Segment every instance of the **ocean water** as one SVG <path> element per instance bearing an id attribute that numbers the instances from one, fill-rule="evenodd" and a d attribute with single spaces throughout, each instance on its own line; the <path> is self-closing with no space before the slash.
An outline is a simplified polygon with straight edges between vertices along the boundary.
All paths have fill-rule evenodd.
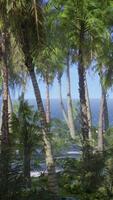
<path id="1" fill-rule="evenodd" d="M 98 124 L 99 116 L 100 104 L 100 100 L 98 99 L 90 99 L 91 110 L 92 114 L 92 122 L 94 126 L 97 126 Z M 61 109 L 60 102 L 58 99 L 51 99 L 51 114 L 52 118 L 64 119 L 63 116 Z M 113 99 L 108 99 L 108 108 L 109 118 L 110 126 L 112 126 L 113 124 Z M 78 101 L 77 100 L 73 100 L 73 106 L 75 110 L 78 109 L 79 105 Z M 37 107 L 36 104 L 35 100 L 31 100 L 29 101 L 31 105 L 32 105 L 36 108 Z M 64 98 L 64 104 L 66 109 L 66 101 Z M 43 101 L 44 103 L 45 106 L 45 100 Z"/>
<path id="2" fill-rule="evenodd" d="M 99 115 L 100 105 L 100 100 L 98 99 L 90 99 L 91 108 L 92 116 L 92 122 L 94 126 L 97 126 L 98 124 Z M 60 103 L 59 99 L 51 99 L 51 114 L 52 118 L 57 118 L 62 120 L 64 119 L 63 116 L 61 109 Z M 107 104 L 108 102 L 108 106 L 109 118 L 110 126 L 112 126 L 113 124 L 113 99 L 108 99 Z M 37 105 L 35 99 L 30 99 L 29 102 L 30 105 L 34 106 L 34 109 L 37 109 Z M 79 104 L 77 100 L 73 100 L 73 106 L 75 110 L 78 109 L 79 105 Z M 66 99 L 64 99 L 64 104 L 66 109 Z M 44 105 L 45 107 L 45 100 L 43 100 Z M 1 104 L 1 99 L 0 101 L 0 106 Z"/>

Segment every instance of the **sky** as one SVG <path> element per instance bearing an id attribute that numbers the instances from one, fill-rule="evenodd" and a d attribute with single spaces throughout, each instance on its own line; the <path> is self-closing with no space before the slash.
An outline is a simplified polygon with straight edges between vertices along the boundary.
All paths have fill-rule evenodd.
<path id="1" fill-rule="evenodd" d="M 99 79 L 98 75 L 94 72 L 93 73 L 91 69 L 90 71 L 87 72 L 87 79 L 89 92 L 89 96 L 92 100 L 93 99 L 97 98 L 96 99 L 101 97 L 101 90 L 100 86 Z M 74 64 L 71 68 L 70 75 L 71 73 L 71 79 L 72 97 L 74 99 L 79 99 L 78 84 L 78 75 L 77 68 Z M 50 97 L 53 99 L 58 99 L 59 97 L 59 92 L 57 79 L 56 77 L 53 83 L 50 87 Z M 33 86 L 32 88 L 31 80 L 29 79 L 26 87 L 26 91 L 25 95 L 26 99 L 32 99 L 36 98 L 34 96 Z M 66 74 L 65 72 L 62 78 L 62 90 L 63 98 L 66 98 L 67 92 L 66 88 L 67 88 Z M 38 80 L 41 93 L 43 99 L 45 99 L 46 98 L 45 93 L 46 95 L 45 89 L 45 85 L 43 81 L 38 76 Z M 110 90 L 108 93 L 109 98 L 113 98 L 113 90 Z M 21 93 L 19 89 L 18 91 L 15 95 L 15 98 L 18 98 L 18 94 L 19 96 Z"/>
<path id="2" fill-rule="evenodd" d="M 90 69 L 87 73 L 87 80 L 89 93 L 89 97 L 92 99 L 97 99 L 101 97 L 101 90 L 100 85 L 99 78 L 97 74 L 91 70 Z M 75 65 L 74 64 L 71 68 L 70 72 L 71 76 L 71 80 L 72 96 L 73 99 L 79 99 L 78 82 L 78 77 L 77 66 Z M 50 87 L 50 98 L 54 99 L 58 99 L 59 97 L 59 92 L 57 78 L 55 78 L 55 79 L 51 86 Z M 29 79 L 26 88 L 25 98 L 28 99 L 35 99 L 34 93 L 32 85 L 30 78 Z M 63 98 L 66 98 L 67 94 L 67 87 L 66 74 L 65 72 L 62 78 L 62 92 Z M 38 77 L 37 77 L 41 93 L 42 98 L 44 99 L 46 98 L 45 93 L 46 95 L 45 85 L 43 81 Z M 13 96 L 13 97 L 18 98 L 19 95 L 21 95 L 21 90 L 17 90 Z M 111 90 L 109 90 L 108 95 L 109 98 L 113 98 L 113 89 Z"/>

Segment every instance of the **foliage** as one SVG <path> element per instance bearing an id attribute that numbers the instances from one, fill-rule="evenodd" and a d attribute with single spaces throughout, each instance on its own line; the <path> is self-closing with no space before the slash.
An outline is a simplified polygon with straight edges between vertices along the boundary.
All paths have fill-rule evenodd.
<path id="1" fill-rule="evenodd" d="M 84 162 L 83 160 L 79 160 L 67 159 L 64 163 L 64 171 L 62 175 L 61 173 L 60 180 L 60 185 L 62 192 L 66 195 L 71 195 L 77 197 L 81 200 L 85 199 L 88 200 L 95 200 L 108 199 L 112 200 L 113 196 L 112 174 L 112 165 L 111 152 L 108 153 L 108 152 L 103 155 L 97 153 L 93 155 L 92 156 L 90 162 Z"/>
<path id="2" fill-rule="evenodd" d="M 24 87 L 26 85 L 28 74 L 25 68 L 26 65 L 33 72 L 41 75 L 41 78 L 50 85 L 58 73 L 60 79 L 65 71 L 65 66 L 67 63 L 67 57 L 73 63 L 77 65 L 80 60 L 78 53 L 80 50 L 80 44 L 83 51 L 83 58 L 82 62 L 84 70 L 92 65 L 94 70 L 99 73 L 103 69 L 101 80 L 103 85 L 107 88 L 112 86 L 113 82 L 113 9 L 113 0 L 66 0 L 50 0 L 46 2 L 38 0 L 0 0 L 0 59 L 4 56 L 2 50 L 2 39 L 3 34 L 8 35 L 8 47 L 5 43 L 5 50 L 8 54 L 8 60 L 5 61 L 8 67 L 9 75 L 9 87 L 17 89 L 17 85 Z M 44 160 L 43 153 L 37 159 L 35 154 L 36 150 L 41 147 L 42 151 L 45 146 L 42 145 L 42 134 L 41 130 L 40 117 L 39 113 L 34 111 L 33 107 L 30 106 L 28 102 L 24 100 L 24 96 L 22 96 L 16 109 L 12 116 L 10 139 L 10 145 L 2 147 L 4 151 L 0 155 L 0 187 L 3 191 L 0 190 L 0 198 L 3 200 L 11 199 L 22 200 L 31 200 L 39 199 L 46 200 L 52 199 L 52 195 L 48 190 L 47 176 L 43 175 L 35 180 L 32 178 L 32 185 L 30 189 L 25 187 L 25 180 L 23 174 L 23 159 L 24 143 L 27 135 L 31 155 L 35 162 L 35 167 L 37 170 L 40 159 Z M 76 197 L 81 200 L 113 200 L 113 194 L 113 128 L 109 128 L 103 135 L 105 143 L 103 152 L 96 152 L 98 136 L 96 128 L 92 127 L 92 152 L 90 160 L 76 159 L 62 159 L 61 163 L 64 172 L 60 172 L 58 178 L 61 195 Z M 72 142 L 69 138 L 69 133 L 67 125 L 62 121 L 55 119 L 51 121 L 50 133 L 47 139 L 51 139 L 53 146 L 53 151 L 54 155 L 60 155 L 63 150 L 74 143 L 81 146 L 81 135 L 80 126 L 82 119 L 80 112 L 80 105 L 77 105 L 77 111 L 75 123 L 77 131 L 76 139 Z M 7 165 L 7 184 L 3 183 L 1 176 L 3 177 L 2 170 L 3 165 Z M 3 63 L 1 63 L 0 74 L 0 95 L 2 89 L 3 79 L 1 74 Z M 83 43 L 81 44 L 81 31 L 83 34 Z M 81 99 L 82 104 L 84 104 L 83 99 Z M 30 64 L 25 61 L 31 61 Z M 35 85 L 36 80 L 33 81 Z"/>

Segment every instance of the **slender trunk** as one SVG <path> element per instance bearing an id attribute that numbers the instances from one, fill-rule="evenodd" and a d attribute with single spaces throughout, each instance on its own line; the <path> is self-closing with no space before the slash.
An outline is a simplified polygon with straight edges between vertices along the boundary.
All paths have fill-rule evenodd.
<path id="1" fill-rule="evenodd" d="M 79 81 L 79 94 L 80 98 L 81 114 L 81 122 L 83 139 L 85 142 L 88 138 L 89 140 L 89 134 L 88 136 L 89 130 L 88 120 L 87 113 L 87 106 L 85 92 L 85 81 L 86 83 L 85 76 L 85 70 L 83 54 L 83 50 L 84 36 L 84 28 L 83 31 L 81 26 L 80 39 L 79 55 L 78 69 Z"/>
<path id="2" fill-rule="evenodd" d="M 26 187 L 31 187 L 31 183 L 30 172 L 30 168 L 31 154 L 31 148 L 30 147 L 28 134 L 27 131 L 24 136 L 24 175 Z"/>
<path id="3" fill-rule="evenodd" d="M 11 116 L 13 112 L 13 106 L 11 97 L 10 92 L 9 90 L 8 93 L 8 112 Z"/>
<path id="4" fill-rule="evenodd" d="M 104 136 L 103 138 L 104 131 L 106 131 L 109 127 L 109 123 L 108 110 L 106 96 L 106 89 L 104 88 L 103 81 L 103 67 L 104 66 L 100 65 L 100 69 L 99 74 L 100 78 L 101 90 L 101 94 L 102 92 L 101 97 L 100 108 L 99 121 L 98 136 L 98 150 L 102 152 L 104 149 Z"/>
<path id="5" fill-rule="evenodd" d="M 65 108 L 63 101 L 62 94 L 62 90 L 61 77 L 58 77 L 59 93 L 60 98 L 60 102 L 61 108 L 63 115 L 63 116 L 67 124 L 68 128 L 69 128 L 68 118 Z"/>
<path id="6" fill-rule="evenodd" d="M 84 57 L 84 24 L 81 24 L 80 38 L 79 45 L 79 55 L 78 68 L 79 84 L 79 92 L 80 100 L 81 116 L 81 130 L 83 138 L 83 156 L 87 158 L 89 153 L 89 126 L 87 114 L 87 106 L 85 92 L 85 74 Z"/>
<path id="7" fill-rule="evenodd" d="M 56 174 L 55 169 L 55 164 L 53 156 L 52 148 L 49 135 L 47 134 L 49 133 L 46 118 L 46 116 L 42 100 L 38 83 L 36 78 L 36 74 L 35 73 L 33 64 L 31 55 L 29 51 L 30 50 L 29 43 L 29 39 L 27 33 L 26 35 L 27 27 L 25 23 L 23 27 L 22 25 L 22 45 L 24 40 L 24 44 L 22 47 L 25 57 L 25 63 L 31 79 L 35 95 L 37 105 L 40 116 L 40 120 L 42 133 L 42 138 L 44 143 L 44 147 L 46 162 L 47 167 L 48 171 L 48 186 L 51 193 L 53 193 L 53 200 L 59 199 L 58 197 L 59 193 L 58 190 L 58 186 Z"/>
<path id="8" fill-rule="evenodd" d="M 36 25 L 37 36 L 38 40 L 40 39 L 39 36 L 39 31 L 38 28 L 39 30 L 39 26 L 38 23 L 39 25 L 38 19 L 37 8 L 37 4 L 36 0 L 33 0 L 33 5 L 35 17 L 35 21 Z"/>
<path id="9" fill-rule="evenodd" d="M 9 127 L 9 133 L 11 133 L 11 123 L 12 119 L 13 107 L 11 98 L 10 93 L 8 90 L 8 113 Z"/>
<path id="10" fill-rule="evenodd" d="M 104 145 L 103 130 L 103 121 L 104 107 L 104 96 L 102 91 L 102 93 L 100 105 L 100 110 L 99 114 L 100 112 L 99 116 L 99 120 L 98 135 L 98 149 L 101 153 L 104 149 Z"/>
<path id="11" fill-rule="evenodd" d="M 6 65 L 4 63 L 3 71 L 2 69 L 3 73 L 3 101 L 2 116 L 2 124 L 1 128 L 2 138 L 2 143 L 8 144 L 9 142 L 9 133 L 8 118 L 8 69 Z"/>
<path id="12" fill-rule="evenodd" d="M 7 58 L 7 50 L 6 52 L 7 44 L 7 39 L 6 32 L 3 32 L 1 38 L 2 42 L 1 43 L 2 61 L 2 65 L 3 65 L 2 69 L 3 85 L 3 90 L 2 97 L 3 101 L 2 116 L 1 134 L 1 167 L 0 171 L 1 175 L 1 187 L 2 189 L 1 200 L 6 192 L 7 194 L 8 188 L 8 178 L 9 156 L 9 133 L 8 116 L 8 75 Z M 4 198 L 5 200 L 5 197 Z"/>
<path id="13" fill-rule="evenodd" d="M 44 145 L 45 154 L 46 159 L 46 163 L 48 171 L 48 183 L 49 189 L 53 194 L 54 195 L 53 200 L 58 198 L 58 187 L 56 175 L 55 170 L 55 166 L 53 156 L 52 148 L 49 137 L 48 132 L 47 124 L 46 119 L 46 115 L 45 113 L 43 104 L 41 96 L 40 91 L 36 77 L 34 70 L 34 68 L 32 64 L 32 59 L 28 58 L 26 58 L 26 65 L 30 75 L 33 86 L 36 99 L 37 104 L 41 119 L 40 118 L 41 124 L 42 134 Z"/>
<path id="14" fill-rule="evenodd" d="M 3 93 L 2 97 L 3 101 L 2 116 L 2 125 L 1 129 L 2 135 L 2 142 L 8 144 L 9 129 L 8 124 L 8 72 L 7 61 L 6 48 L 5 50 L 6 46 L 6 40 L 4 35 L 2 45 L 2 62 L 3 66 L 2 70 L 3 82 Z"/>
<path id="15" fill-rule="evenodd" d="M 89 126 L 88 124 L 89 128 L 89 134 L 88 132 L 89 136 L 90 141 L 92 138 L 92 120 L 91 111 L 90 102 L 88 89 L 87 82 L 86 78 L 85 77 L 85 93 L 87 108 L 87 112 L 88 122 Z"/>
<path id="16" fill-rule="evenodd" d="M 101 97 L 100 110 L 99 121 L 98 136 L 98 150 L 102 152 L 104 149 L 104 136 L 103 138 L 104 131 L 105 131 L 107 130 L 109 126 L 108 111 L 106 96 L 106 91 L 103 85 L 102 80 L 101 81 L 101 87 L 102 93 Z"/>
<path id="17" fill-rule="evenodd" d="M 50 107 L 50 98 L 49 85 L 48 77 L 48 73 L 46 73 L 45 81 L 46 83 L 46 120 L 49 125 L 51 120 Z"/>
<path id="18" fill-rule="evenodd" d="M 103 99 L 104 103 L 103 104 L 103 129 L 106 131 L 109 127 L 109 122 L 108 109 L 106 95 L 107 95 L 107 91 L 103 83 L 103 77 L 104 75 L 103 70 L 104 68 L 102 64 L 100 66 L 99 77 L 100 75 L 100 80 L 101 88 L 104 101 Z"/>
<path id="19" fill-rule="evenodd" d="M 71 88 L 70 73 L 70 66 L 69 61 L 69 57 L 68 55 L 67 62 L 67 82 L 68 86 L 67 97 L 67 101 L 68 115 L 68 120 L 70 131 L 70 135 L 72 139 L 75 139 L 75 130 L 74 119 L 73 112 L 72 103 L 71 92 Z"/>
<path id="20" fill-rule="evenodd" d="M 2 126 L 2 119 L 3 107 L 3 102 L 1 102 L 1 106 L 0 119 L 0 138 L 2 134 L 1 130 Z M 1 140 L 0 142 L 1 144 Z"/>
<path id="21" fill-rule="evenodd" d="M 13 107 L 11 99 L 10 93 L 8 90 L 8 113 L 9 127 L 9 133 L 10 131 L 10 127 L 11 119 L 13 111 Z M 3 106 L 3 100 L 1 104 L 1 108 L 0 121 L 0 136 L 1 134 L 2 120 Z"/>
<path id="22" fill-rule="evenodd" d="M 108 108 L 106 96 L 107 93 L 104 87 L 102 86 L 103 93 L 104 99 L 104 130 L 106 131 L 109 127 L 109 121 Z"/>

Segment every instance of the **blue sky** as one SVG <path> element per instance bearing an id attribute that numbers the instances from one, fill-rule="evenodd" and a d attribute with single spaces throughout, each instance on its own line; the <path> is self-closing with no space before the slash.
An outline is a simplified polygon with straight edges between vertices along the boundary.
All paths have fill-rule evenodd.
<path id="1" fill-rule="evenodd" d="M 100 84 L 99 82 L 99 78 L 97 74 L 91 71 L 88 71 L 87 74 L 87 78 L 89 93 L 90 98 L 100 98 L 101 92 Z M 74 99 L 78 99 L 79 98 L 78 85 L 78 77 L 77 68 L 78 67 L 74 66 L 72 67 L 71 68 L 71 80 L 72 96 Z M 51 98 L 59 98 L 59 92 L 57 79 L 55 78 L 54 82 L 53 83 L 50 87 L 50 94 Z M 32 86 L 30 79 L 27 85 L 26 92 L 26 98 L 34 98 L 34 92 Z M 65 72 L 62 78 L 62 90 L 63 98 L 66 98 L 67 92 L 67 87 L 66 74 Z M 41 92 L 42 97 L 45 98 L 45 85 L 43 81 L 40 78 L 38 79 Z M 109 91 L 109 98 L 113 98 L 113 91 Z"/>
<path id="2" fill-rule="evenodd" d="M 100 98 L 101 93 L 99 79 L 98 75 L 93 72 L 91 70 L 87 72 L 87 78 L 89 93 L 90 98 Z M 72 92 L 72 96 L 74 99 L 78 99 L 79 98 L 78 87 L 78 77 L 77 68 L 78 67 L 75 66 L 71 67 L 71 82 Z M 50 87 L 50 97 L 53 98 L 59 98 L 59 93 L 57 79 L 55 79 L 53 83 Z M 31 81 L 29 78 L 28 83 L 26 89 L 26 95 L 25 95 L 27 99 L 34 99 L 34 92 L 32 86 Z M 66 92 L 67 84 L 66 78 L 66 74 L 65 72 L 62 78 L 62 88 L 63 98 L 66 98 L 67 90 Z M 42 98 L 45 98 L 45 85 L 43 81 L 39 78 L 38 79 L 41 92 Z M 110 90 L 109 93 L 109 98 L 113 98 L 113 90 Z M 17 99 L 19 92 L 19 90 L 18 92 L 15 96 Z"/>

